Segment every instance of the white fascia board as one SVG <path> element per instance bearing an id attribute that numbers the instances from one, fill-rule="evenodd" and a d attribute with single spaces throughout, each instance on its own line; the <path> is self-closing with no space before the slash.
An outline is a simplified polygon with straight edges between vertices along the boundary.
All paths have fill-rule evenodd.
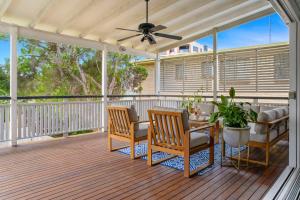
<path id="1" fill-rule="evenodd" d="M 156 54 L 148 52 L 131 48 L 123 47 L 119 45 L 115 45 L 103 42 L 85 39 L 83 38 L 75 37 L 61 34 L 37 30 L 31 28 L 14 25 L 9 24 L 1 22 L 0 23 L 0 32 L 4 33 L 8 33 L 11 26 L 12 27 L 18 27 L 19 32 L 19 36 L 27 38 L 39 40 L 56 43 L 61 43 L 79 46 L 81 47 L 102 50 L 106 48 L 109 51 L 116 52 L 133 55 L 140 56 L 145 56 L 151 58 L 155 58 Z"/>

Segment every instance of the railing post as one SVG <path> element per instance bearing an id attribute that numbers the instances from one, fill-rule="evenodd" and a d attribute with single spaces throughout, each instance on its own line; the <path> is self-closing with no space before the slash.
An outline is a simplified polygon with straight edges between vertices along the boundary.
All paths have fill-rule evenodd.
<path id="1" fill-rule="evenodd" d="M 18 32 L 18 28 L 16 27 L 11 27 L 10 30 L 10 99 L 11 97 L 10 104 L 10 129 L 11 145 L 13 146 L 17 146 L 17 46 Z"/>
<path id="2" fill-rule="evenodd" d="M 68 101 L 65 99 L 63 100 L 64 116 L 64 126 L 63 137 L 66 137 L 64 138 L 68 137 L 69 127 L 69 104 L 65 103 Z"/>
<path id="3" fill-rule="evenodd" d="M 156 54 L 155 65 L 155 94 L 158 95 L 160 94 L 160 88 L 161 90 L 160 85 L 160 63 L 161 65 L 159 53 Z"/>
<path id="4" fill-rule="evenodd" d="M 101 131 L 107 131 L 108 123 L 107 106 L 107 50 L 105 47 L 102 52 L 102 94 L 103 98 L 102 105 L 102 122 L 103 130 Z"/>
<path id="5" fill-rule="evenodd" d="M 217 30 L 215 27 L 213 30 L 213 98 L 215 102 L 217 99 L 217 93 L 218 87 L 217 83 L 218 79 L 217 76 L 218 78 L 217 72 L 218 74 L 217 69 Z"/>

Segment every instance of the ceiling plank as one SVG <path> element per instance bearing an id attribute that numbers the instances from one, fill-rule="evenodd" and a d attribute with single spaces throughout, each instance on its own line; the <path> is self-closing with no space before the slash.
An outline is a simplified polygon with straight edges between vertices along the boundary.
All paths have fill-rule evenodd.
<path id="1" fill-rule="evenodd" d="M 5 0 L 1 6 L 0 11 L 0 19 L 4 16 L 10 5 L 12 1 L 13 0 Z"/>
<path id="2" fill-rule="evenodd" d="M 171 21 L 166 24 L 169 28 L 165 30 L 169 34 L 184 36 L 189 33 L 185 32 L 191 32 L 190 30 L 194 28 L 197 32 L 200 26 L 205 23 L 209 25 L 209 26 L 214 23 L 214 19 L 225 16 L 233 12 L 233 11 L 237 11 L 245 8 L 252 5 L 256 5 L 258 1 L 256 0 L 249 1 L 245 0 L 227 0 L 225 1 L 219 1 L 215 3 L 210 5 L 210 7 L 205 7 L 202 9 L 197 10 L 197 12 L 193 13 L 188 13 L 180 17 L 176 17 Z M 168 42 L 171 40 L 161 38 L 157 38 L 157 42 Z M 137 42 L 132 45 L 140 49 L 141 43 Z"/>
<path id="3" fill-rule="evenodd" d="M 242 24 L 246 23 L 264 16 L 274 13 L 274 11 L 271 7 L 267 6 L 266 6 L 258 10 L 256 10 L 252 12 L 245 13 L 244 16 L 240 16 L 239 18 L 230 19 L 232 20 L 224 19 L 227 21 L 218 21 L 220 22 L 216 27 L 218 31 L 223 31 L 239 25 Z M 208 29 L 203 29 L 203 31 L 194 33 L 189 35 L 185 37 L 185 39 L 179 42 L 172 42 L 166 43 L 151 49 L 149 49 L 149 51 L 156 52 L 156 51 L 161 52 L 190 42 L 209 35 L 212 33 L 213 26 L 209 27 L 206 28 Z"/>
<path id="4" fill-rule="evenodd" d="M 112 17 L 108 20 L 98 26 L 95 26 L 91 33 L 96 33 L 101 39 L 105 41 L 104 39 L 104 35 L 106 36 L 113 32 L 115 32 L 115 28 L 120 26 L 124 27 L 129 22 L 134 20 L 139 19 L 140 22 L 145 22 L 145 2 L 141 1 L 142 3 L 135 6 L 119 14 L 118 16 Z M 149 13 L 153 12 L 154 11 L 158 11 L 169 6 L 169 5 L 177 2 L 177 0 L 168 0 L 160 1 L 162 0 L 158 0 L 154 1 L 151 1 L 149 5 Z M 108 38 L 110 40 L 114 38 Z"/>
<path id="5" fill-rule="evenodd" d="M 39 12 L 37 16 L 29 23 L 29 27 L 32 28 L 34 28 L 46 15 L 50 7 L 54 4 L 54 0 L 48 0 L 48 1 Z"/>
<path id="6" fill-rule="evenodd" d="M 176 12 L 176 16 L 185 15 L 183 14 L 192 12 L 200 7 L 205 6 L 214 2 L 216 2 L 216 0 L 201 0 L 203 1 L 195 0 L 186 0 L 182 1 L 177 1 L 174 3 L 170 4 L 166 4 L 162 7 L 153 9 L 152 8 L 150 3 L 149 22 L 150 22 L 156 25 L 160 25 L 159 24 L 163 25 L 174 18 Z M 122 38 L 128 36 L 128 32 L 124 31 L 124 32 L 120 31 L 119 32 L 107 33 L 101 35 L 104 41 L 105 40 L 112 38 L 117 39 Z M 131 20 L 127 20 L 126 27 L 126 28 L 133 29 L 137 29 L 137 26 L 145 20 L 145 16 L 144 15 L 140 18 L 134 18 Z"/>
<path id="7" fill-rule="evenodd" d="M 123 15 L 123 18 L 125 14 L 123 13 L 129 13 L 132 9 L 135 13 L 136 12 L 141 9 L 141 8 L 144 4 L 144 2 L 140 0 L 123 0 L 121 4 L 120 2 L 120 5 L 116 5 L 114 10 L 110 10 L 112 11 L 105 13 L 107 14 L 103 16 L 95 23 L 97 24 L 92 24 L 81 31 L 80 36 L 80 37 L 84 37 L 89 34 L 94 32 L 96 30 L 103 27 L 106 24 L 110 23 L 113 19 L 118 18 L 118 19 L 122 18 Z"/>
<path id="8" fill-rule="evenodd" d="M 86 5 L 82 6 L 78 6 L 79 9 L 72 14 L 65 20 L 59 25 L 56 31 L 58 33 L 64 32 L 62 31 L 66 29 L 71 25 L 69 24 L 71 24 L 82 14 L 85 12 L 87 12 L 89 8 L 97 3 L 97 0 L 90 0 Z M 85 2 L 87 2 L 86 0 Z"/>

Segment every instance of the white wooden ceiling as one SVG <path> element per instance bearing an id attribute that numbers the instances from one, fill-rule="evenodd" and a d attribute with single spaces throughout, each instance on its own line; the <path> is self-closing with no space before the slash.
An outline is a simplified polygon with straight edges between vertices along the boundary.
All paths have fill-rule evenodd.
<path id="1" fill-rule="evenodd" d="M 132 35 L 132 32 L 117 30 L 115 28 L 120 27 L 124 28 L 137 29 L 138 25 L 145 21 L 145 4 L 144 0 L 0 0 L 0 21 L 7 23 L 39 30 L 104 42 L 112 44 L 117 44 L 117 40 L 124 37 Z M 213 28 L 217 27 L 222 30 L 244 22 L 273 12 L 271 6 L 267 0 L 150 0 L 149 7 L 149 21 L 157 25 L 160 24 L 169 27 L 161 32 L 183 36 L 183 40 L 179 41 L 157 38 L 157 44 L 150 46 L 147 42 L 141 43 L 139 38 L 131 39 L 120 44 L 121 45 L 150 52 L 155 52 L 171 48 L 180 44 L 197 39 L 210 33 Z"/>

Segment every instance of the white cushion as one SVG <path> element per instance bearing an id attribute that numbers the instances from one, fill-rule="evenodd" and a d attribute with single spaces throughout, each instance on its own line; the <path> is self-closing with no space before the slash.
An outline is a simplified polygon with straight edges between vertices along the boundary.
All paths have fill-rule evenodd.
<path id="1" fill-rule="evenodd" d="M 208 144 L 209 142 L 209 137 L 206 133 L 202 132 L 192 132 L 190 136 L 190 148 L 191 148 L 205 144 Z"/>
<path id="2" fill-rule="evenodd" d="M 197 103 L 196 105 L 200 110 L 202 114 L 201 115 L 207 116 L 211 115 L 214 111 L 214 105 L 210 103 Z"/>
<path id="3" fill-rule="evenodd" d="M 266 139 L 267 135 L 265 134 L 258 134 L 254 132 L 250 132 L 250 141 L 262 142 L 266 142 Z M 277 131 L 278 130 L 274 129 L 272 131 L 271 129 L 269 141 L 271 141 L 277 137 Z"/>
<path id="4" fill-rule="evenodd" d="M 260 106 L 258 105 L 254 105 L 244 104 L 245 111 L 246 110 L 250 110 L 250 107 L 254 112 L 259 113 L 260 111 Z"/>
<path id="5" fill-rule="evenodd" d="M 257 119 L 258 122 L 270 122 L 276 119 L 276 112 L 273 110 L 267 110 L 269 111 L 264 111 L 259 113 Z M 255 127 L 255 132 L 258 134 L 266 134 L 267 130 L 267 126 L 265 125 L 260 124 L 256 124 Z"/>
<path id="6" fill-rule="evenodd" d="M 260 112 L 267 111 L 278 108 L 279 107 L 269 106 L 260 106 Z"/>
<path id="7" fill-rule="evenodd" d="M 274 108 L 276 109 L 272 109 L 275 111 L 276 115 L 276 119 L 280 119 L 281 118 L 285 115 L 285 112 L 284 108 Z"/>
<path id="8" fill-rule="evenodd" d="M 139 138 L 142 137 L 147 136 L 148 131 L 148 127 L 149 123 L 140 123 L 139 126 L 138 130 L 135 130 L 134 135 L 135 133 L 135 138 Z"/>

